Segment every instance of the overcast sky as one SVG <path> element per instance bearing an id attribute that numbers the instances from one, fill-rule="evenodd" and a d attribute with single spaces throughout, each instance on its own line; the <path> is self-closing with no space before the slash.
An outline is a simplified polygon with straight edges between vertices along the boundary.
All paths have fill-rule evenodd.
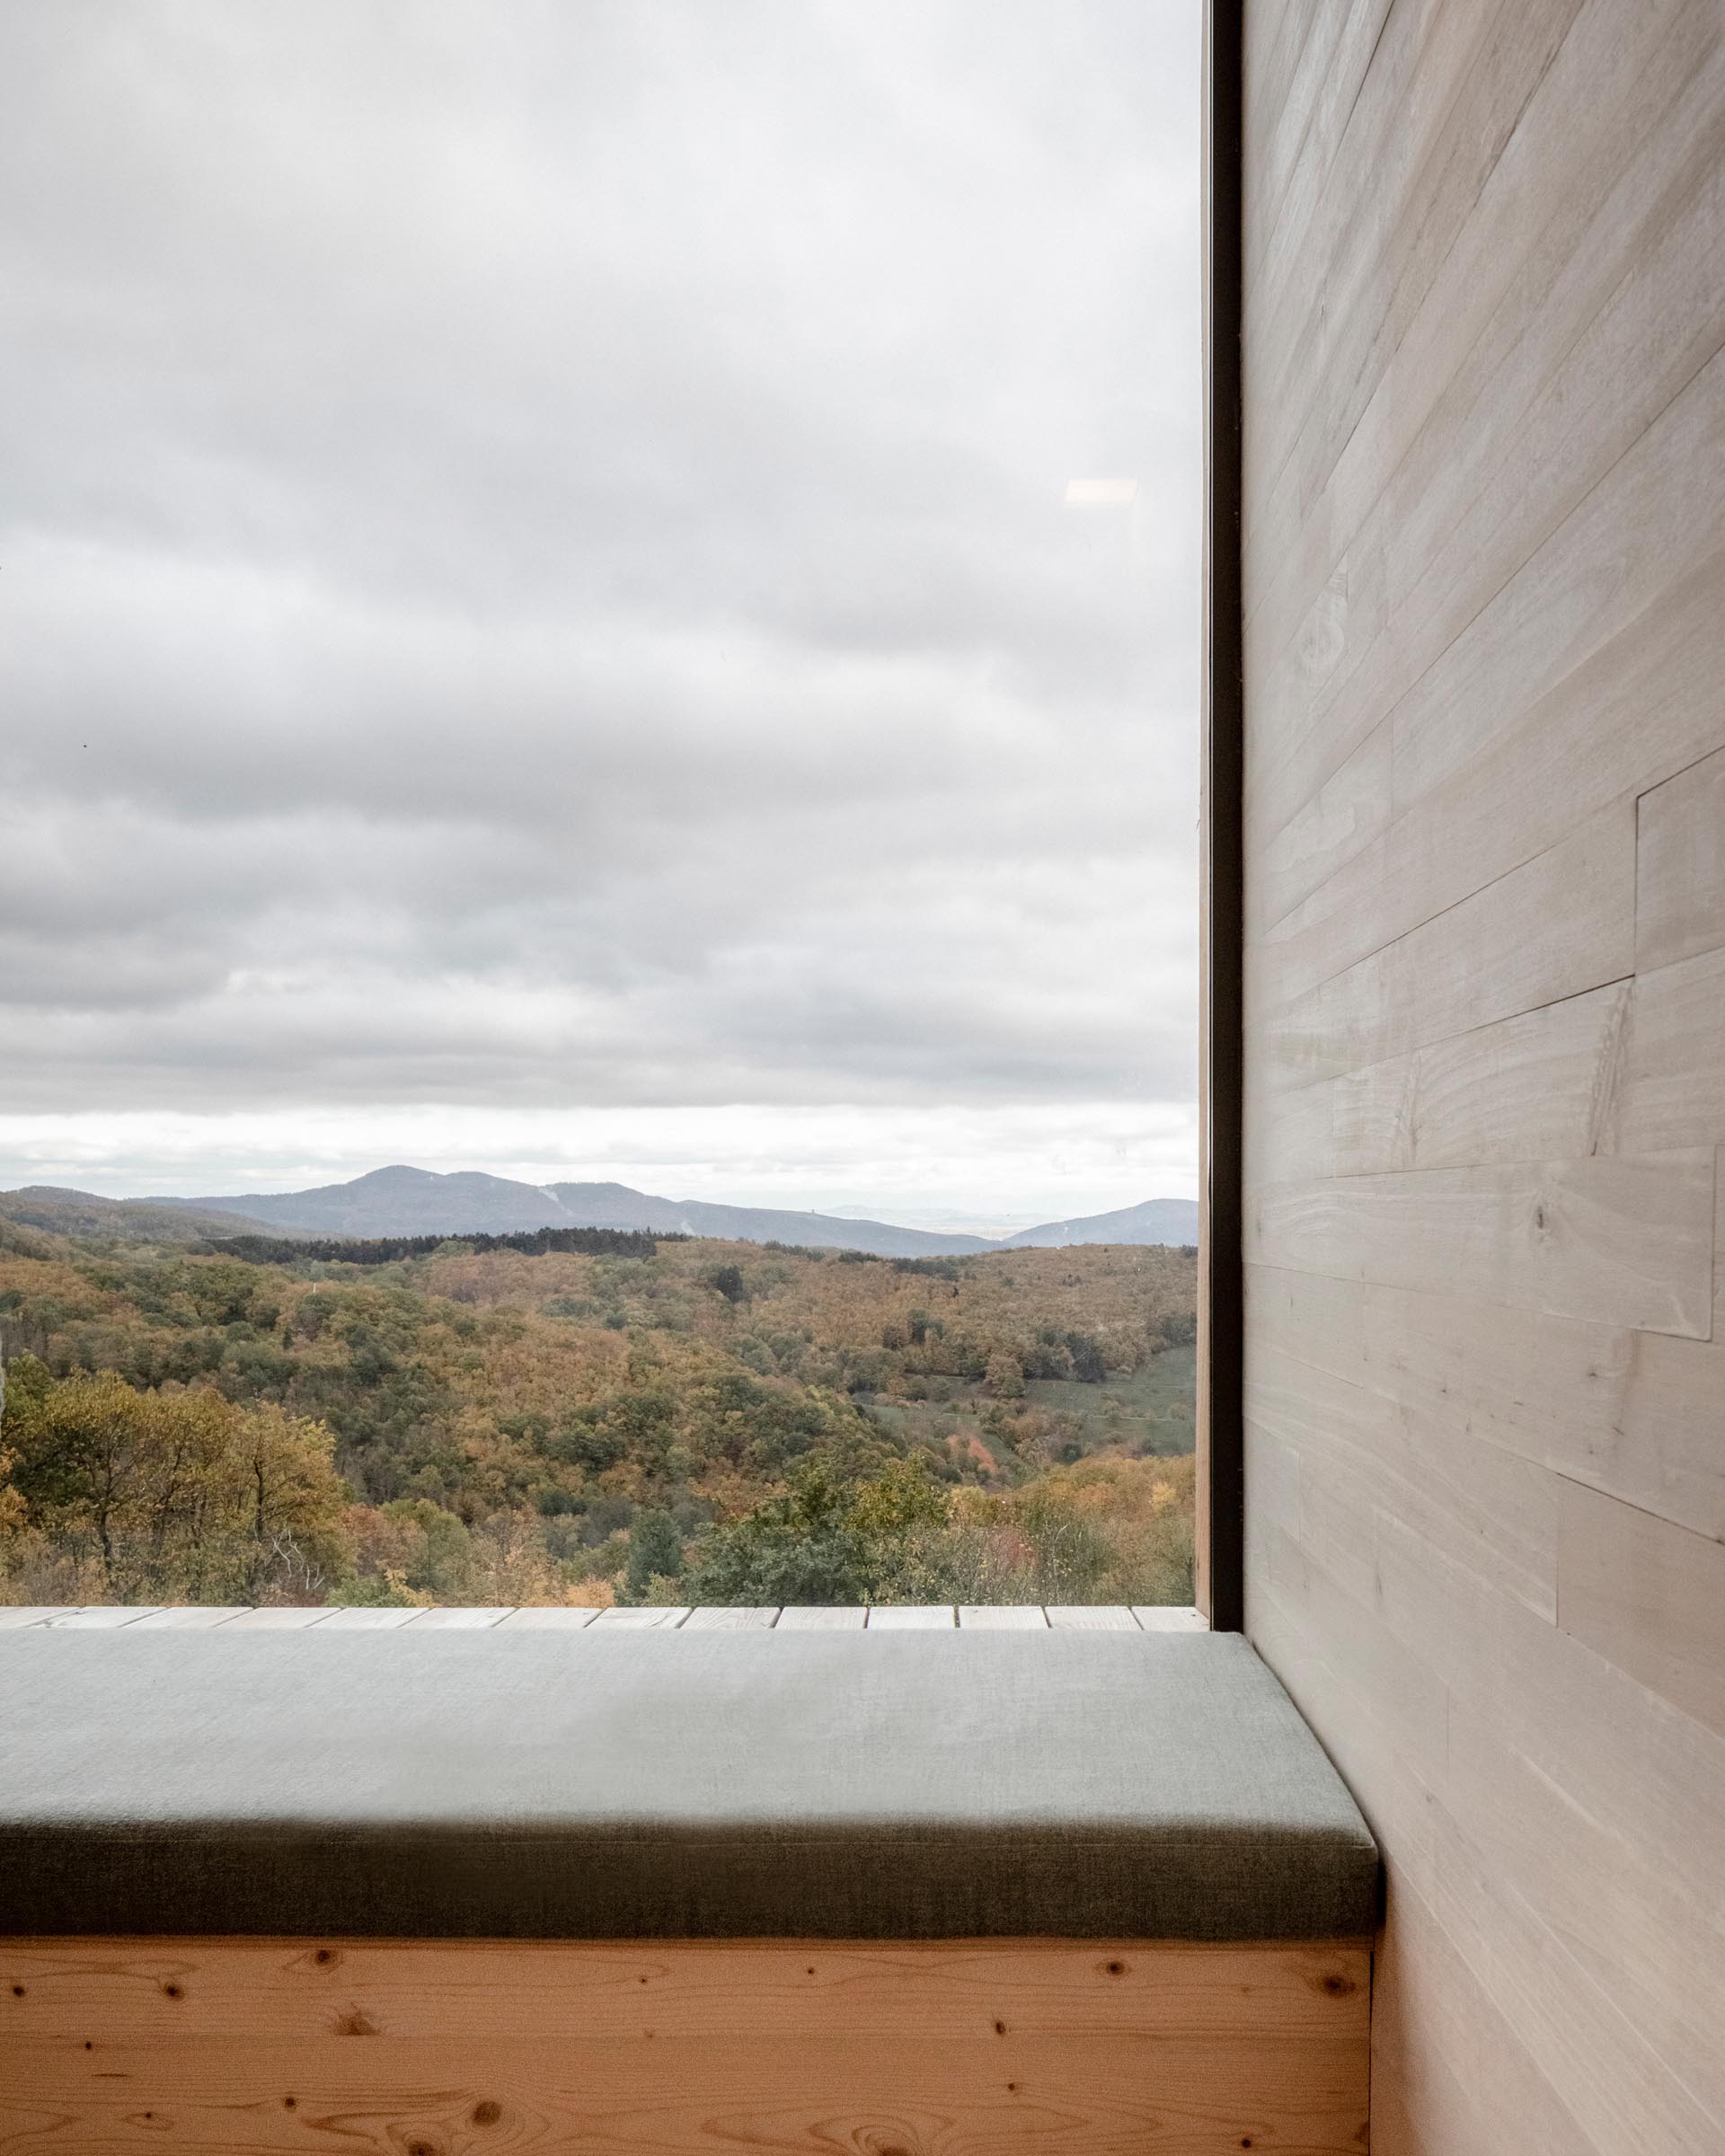
<path id="1" fill-rule="evenodd" d="M 1198 0 L 14 0 L 0 13 L 0 1183 L 53 1180 L 119 1194 L 298 1187 L 391 1162 L 630 1181 L 670 1194 L 1016 1221 L 1193 1191 L 1199 486 Z M 1068 481 L 1136 480 L 1130 506 L 1066 507 Z"/>

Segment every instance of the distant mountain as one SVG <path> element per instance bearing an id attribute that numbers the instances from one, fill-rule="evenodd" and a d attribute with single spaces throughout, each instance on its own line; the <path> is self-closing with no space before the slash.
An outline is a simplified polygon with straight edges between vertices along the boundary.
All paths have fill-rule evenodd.
<path id="1" fill-rule="evenodd" d="M 1196 1245 L 1199 1233 L 1199 1207 L 1195 1200 L 1152 1199 L 1120 1210 L 1031 1227 L 1002 1241 L 998 1248 L 1056 1247 L 1075 1243 Z"/>
<path id="2" fill-rule="evenodd" d="M 511 1233 L 547 1226 L 619 1227 L 747 1241 L 778 1241 L 818 1248 L 854 1249 L 886 1257 L 969 1254 L 996 1247 L 982 1237 L 935 1234 L 871 1221 L 851 1221 L 813 1213 L 669 1200 L 613 1182 L 531 1185 L 475 1171 L 438 1174 L 404 1165 L 368 1172 L 350 1182 L 298 1192 L 155 1201 L 238 1214 L 282 1232 L 365 1237 L 435 1233 Z"/>
<path id="3" fill-rule="evenodd" d="M 246 1215 L 249 1226 L 262 1221 L 279 1232 L 360 1237 L 474 1233 L 509 1233 L 549 1225 L 595 1224 L 573 1220 L 546 1189 L 481 1172 L 437 1173 L 399 1164 L 371 1171 L 348 1182 L 288 1193 L 261 1193 L 157 1201 Z"/>
<path id="4" fill-rule="evenodd" d="M 253 1232 L 261 1224 L 279 1233 L 356 1238 L 516 1233 L 544 1227 L 613 1227 L 741 1241 L 781 1241 L 811 1248 L 855 1250 L 884 1257 L 931 1257 L 1072 1243 L 1185 1244 L 1197 1239 L 1197 1206 L 1189 1200 L 1155 1199 L 1116 1212 L 1030 1228 L 1002 1241 L 958 1233 L 943 1233 L 817 1213 L 668 1199 L 613 1182 L 562 1182 L 540 1187 L 474 1171 L 443 1174 L 396 1164 L 349 1181 L 297 1192 L 113 1201 L 69 1191 L 13 1192 L 10 1199 L 32 1200 L 57 1218 L 32 1217 L 32 1224 L 68 1233 L 146 1234 L 146 1216 L 155 1218 L 158 1235 L 182 1220 L 181 1239 Z M 89 1225 L 75 1226 L 73 1201 L 88 1210 Z M 9 1210 L 8 1194 L 0 1194 L 0 1211 Z"/>
<path id="5" fill-rule="evenodd" d="M 201 1211 L 187 1201 L 137 1199 L 116 1200 L 77 1190 L 49 1186 L 32 1186 L 0 1193 L 0 1218 L 57 1234 L 145 1241 L 192 1241 L 255 1231 L 256 1221 L 236 1215 Z"/>

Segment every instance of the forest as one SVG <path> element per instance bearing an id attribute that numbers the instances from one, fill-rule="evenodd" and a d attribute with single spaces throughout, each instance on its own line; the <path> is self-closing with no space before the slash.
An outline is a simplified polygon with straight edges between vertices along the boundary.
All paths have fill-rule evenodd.
<path id="1" fill-rule="evenodd" d="M 1186 1603 L 1191 1600 L 1196 1252 L 1171 1247 L 1083 1246 L 916 1259 L 590 1231 L 575 1249 L 529 1236 L 354 1249 L 249 1238 L 243 1247 L 59 1233 L 0 1215 L 0 1602 L 431 1603 Z"/>

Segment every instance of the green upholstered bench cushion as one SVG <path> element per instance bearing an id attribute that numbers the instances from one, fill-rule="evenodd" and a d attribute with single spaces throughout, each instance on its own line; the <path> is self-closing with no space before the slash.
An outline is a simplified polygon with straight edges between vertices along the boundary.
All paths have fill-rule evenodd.
<path id="1" fill-rule="evenodd" d="M 1118 1936 L 1251 1940 L 1362 1934 L 1374 1923 L 1377 1854 L 1348 1791 L 1271 1674 L 1238 1636 L 1060 1632 L 58 1632 L 0 1635 L 0 1929 L 17 1933 L 204 1933 L 520 1938 Z"/>

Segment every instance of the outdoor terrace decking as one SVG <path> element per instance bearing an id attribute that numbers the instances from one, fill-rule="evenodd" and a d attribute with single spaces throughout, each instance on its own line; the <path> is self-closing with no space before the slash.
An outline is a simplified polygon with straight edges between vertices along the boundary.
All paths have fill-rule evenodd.
<path id="1" fill-rule="evenodd" d="M 609 1629 L 874 1630 L 933 1629 L 1200 1631 L 1208 1629 L 1195 1608 L 1172 1605 L 882 1605 L 695 1606 L 619 1606 L 601 1610 L 557 1606 L 441 1606 L 405 1608 L 341 1605 L 251 1607 L 200 1605 L 87 1605 L 0 1607 L 0 1629 L 214 1629 L 299 1630 L 319 1625 L 344 1629 L 481 1630 L 491 1628 L 579 1630 L 595 1623 Z"/>

